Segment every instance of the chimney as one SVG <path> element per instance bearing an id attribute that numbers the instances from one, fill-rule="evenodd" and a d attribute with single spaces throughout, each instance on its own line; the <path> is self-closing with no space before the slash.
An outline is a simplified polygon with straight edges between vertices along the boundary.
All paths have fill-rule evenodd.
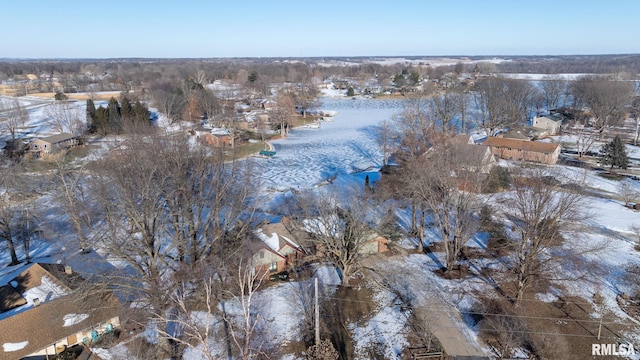
<path id="1" fill-rule="evenodd" d="M 40 305 L 40 301 L 39 298 L 33 298 L 33 303 L 35 308 L 36 307 Z"/>
<path id="2" fill-rule="evenodd" d="M 71 266 L 67 265 L 65 265 L 64 268 L 65 274 L 70 275 L 72 274 L 72 270 Z"/>

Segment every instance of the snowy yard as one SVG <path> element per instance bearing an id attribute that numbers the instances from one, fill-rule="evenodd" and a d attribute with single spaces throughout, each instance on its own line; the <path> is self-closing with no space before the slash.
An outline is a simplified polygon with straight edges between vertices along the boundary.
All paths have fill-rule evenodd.
<path id="1" fill-rule="evenodd" d="M 332 122 L 323 122 L 320 129 L 300 128 L 292 129 L 288 137 L 272 142 L 278 156 L 270 159 L 255 159 L 262 182 L 262 189 L 266 197 L 261 210 L 276 212 L 286 194 L 292 190 L 313 190 L 322 186 L 325 191 L 336 191 L 349 184 L 364 184 L 363 172 L 377 170 L 382 164 L 382 154 L 376 139 L 376 125 L 401 111 L 404 102 L 397 100 L 378 100 L 323 97 L 320 109 L 337 112 Z M 623 322 L 638 323 L 621 310 L 616 301 L 617 294 L 630 291 L 622 285 L 623 269 L 627 263 L 640 261 L 638 253 L 634 248 L 635 234 L 629 229 L 634 225 L 640 225 L 640 213 L 626 208 L 619 200 L 597 196 L 588 196 L 585 201 L 592 216 L 582 236 L 586 243 L 608 240 L 610 245 L 605 252 L 590 256 L 590 260 L 599 264 L 607 272 L 595 275 L 590 283 L 562 281 L 565 291 L 590 303 L 596 291 L 602 295 L 607 309 Z M 428 255 L 411 255 L 401 260 L 395 259 L 387 264 L 394 272 L 402 268 L 401 274 L 410 279 L 411 286 L 406 288 L 405 297 L 424 297 L 413 306 L 430 307 L 425 289 L 436 289 L 440 297 L 437 301 L 451 305 L 458 311 L 450 316 L 459 336 L 482 351 L 487 352 L 478 339 L 478 332 L 460 313 L 470 310 L 474 301 L 471 291 L 489 292 L 492 288 L 477 277 L 464 280 L 445 280 L 433 273 L 439 268 L 442 254 L 432 253 Z M 379 305 L 372 313 L 370 318 L 348 324 L 348 328 L 353 336 L 355 359 L 368 359 L 368 350 L 375 346 L 388 359 L 399 359 L 402 348 L 410 345 L 406 335 L 407 315 L 393 294 L 380 289 L 374 293 L 375 302 Z M 261 292 L 259 297 L 265 309 L 264 318 L 268 321 L 260 331 L 262 339 L 269 344 L 285 344 L 299 339 L 300 311 L 292 300 L 291 286 L 308 286 L 306 282 L 302 284 L 292 283 L 275 285 Z M 553 168 L 570 182 L 584 181 L 587 186 L 610 196 L 616 194 L 619 182 L 600 177 L 593 171 L 558 165 Z M 24 129 L 29 133 L 50 134 L 43 108 L 47 104 L 25 99 L 31 120 Z M 51 260 L 73 261 L 63 254 L 65 244 L 58 243 L 36 250 L 39 256 L 52 255 Z M 331 286 L 340 282 L 333 268 L 321 267 L 315 272 L 324 285 Z M 131 356 L 122 345 L 110 350 L 98 350 L 102 357 L 116 359 Z M 537 299 L 544 302 L 556 301 L 558 297 L 552 288 L 549 293 L 538 294 Z M 203 358 L 196 348 L 185 351 L 185 359 L 192 360 Z M 486 245 L 482 235 L 477 235 L 468 245 L 481 248 Z M 71 324 L 82 321 L 84 314 L 69 314 L 67 321 Z M 624 334 L 640 346 L 640 332 Z M 222 344 L 213 341 L 212 347 L 221 357 L 224 352 Z M 0 270 L 0 277 L 10 276 L 11 268 Z M 638 148 L 632 148 L 631 157 L 640 158 Z M 624 179 L 639 190 L 640 182 Z M 0 262 L 8 264 L 7 254 L 1 254 Z M 25 344 L 5 344 L 10 348 L 16 348 Z M 84 102 L 79 102 L 73 105 L 84 110 Z M 561 142 L 572 142 L 573 138 L 560 138 Z M 107 256 L 107 254 L 92 254 L 91 256 Z M 592 317 L 596 320 L 600 314 L 594 313 Z M 105 146 L 98 153 L 107 152 Z M 411 246 L 405 238 L 404 246 Z M 476 265 L 484 265 L 481 259 Z M 297 358 L 290 354 L 287 359 Z M 90 268 L 90 263 L 83 266 Z"/>

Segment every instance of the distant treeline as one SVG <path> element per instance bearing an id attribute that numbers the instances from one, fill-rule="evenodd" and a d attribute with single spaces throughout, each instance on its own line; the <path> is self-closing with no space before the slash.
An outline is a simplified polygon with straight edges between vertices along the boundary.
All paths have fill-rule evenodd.
<path id="1" fill-rule="evenodd" d="M 516 57 L 513 61 L 503 62 L 496 65 L 497 71 L 503 73 L 538 73 L 547 74 L 570 73 L 594 73 L 598 74 L 626 72 L 632 74 L 640 74 L 640 54 L 631 54 L 629 55 L 594 55 L 574 56 Z"/>
<path id="2" fill-rule="evenodd" d="M 123 75 L 134 71 L 156 75 L 168 69 L 179 73 L 181 68 L 191 68 L 196 67 L 202 69 L 218 78 L 230 78 L 241 69 L 250 69 L 289 81 L 297 81 L 298 74 L 315 72 L 323 73 L 336 71 L 330 67 L 317 69 L 314 65 L 319 62 L 329 60 L 356 62 L 362 62 L 361 66 L 355 66 L 342 70 L 348 73 L 356 71 L 372 72 L 386 66 L 381 64 L 365 63 L 366 57 L 328 57 L 326 58 L 231 58 L 209 59 L 69 59 L 54 60 L 0 59 L 0 80 L 28 74 L 74 75 L 94 75 L 119 73 Z M 625 72 L 635 74 L 640 73 L 640 54 L 625 54 L 621 55 L 582 55 L 560 56 L 500 56 L 498 58 L 513 59 L 513 61 L 503 62 L 497 65 L 498 72 L 513 73 L 602 73 Z M 489 59 L 493 57 L 467 57 L 474 60 Z M 406 59 L 417 57 L 402 57 Z M 392 67 L 398 65 L 386 65 Z"/>

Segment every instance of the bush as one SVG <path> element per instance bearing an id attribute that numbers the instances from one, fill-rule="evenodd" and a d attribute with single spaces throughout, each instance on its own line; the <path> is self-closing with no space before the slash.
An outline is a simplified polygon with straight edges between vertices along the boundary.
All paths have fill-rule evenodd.
<path id="1" fill-rule="evenodd" d="M 482 191 L 485 193 L 494 193 L 510 187 L 511 183 L 511 179 L 510 174 L 508 169 L 500 166 L 494 166 L 491 170 L 488 176 L 484 181 L 482 185 Z"/>
<path id="2" fill-rule="evenodd" d="M 350 86 L 347 91 L 347 96 L 351 97 L 354 96 L 355 96 L 355 92 L 353 87 L 351 86 Z"/>
<path id="3" fill-rule="evenodd" d="M 54 99 L 60 101 L 64 100 L 68 100 L 68 96 L 65 94 L 61 92 L 56 92 L 54 96 Z"/>

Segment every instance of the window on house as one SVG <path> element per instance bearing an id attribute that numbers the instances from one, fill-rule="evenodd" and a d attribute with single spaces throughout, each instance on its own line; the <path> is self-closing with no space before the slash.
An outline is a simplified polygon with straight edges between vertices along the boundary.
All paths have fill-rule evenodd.
<path id="1" fill-rule="evenodd" d="M 264 257 L 264 251 L 260 251 L 259 255 L 260 259 L 263 259 Z"/>
<path id="2" fill-rule="evenodd" d="M 272 272 L 277 270 L 277 264 L 276 262 L 272 262 L 270 265 L 269 271 L 270 270 Z"/>

